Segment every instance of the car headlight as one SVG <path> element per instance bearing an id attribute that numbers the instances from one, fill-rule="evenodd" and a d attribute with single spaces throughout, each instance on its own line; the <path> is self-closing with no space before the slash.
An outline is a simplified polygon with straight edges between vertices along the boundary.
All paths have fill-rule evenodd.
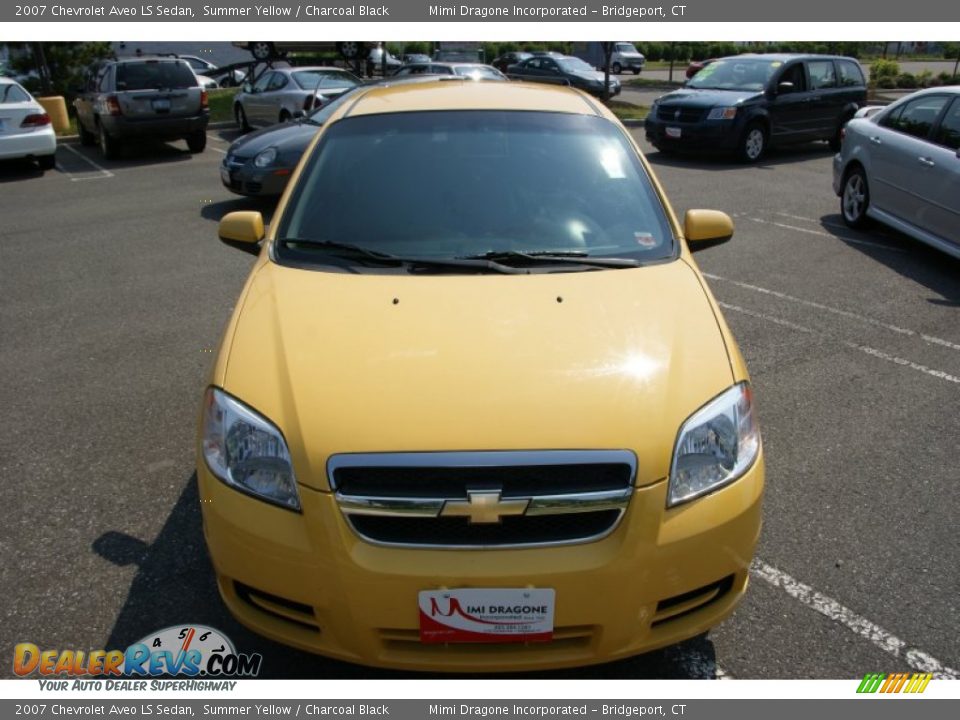
<path id="1" fill-rule="evenodd" d="M 202 433 L 202 451 L 208 467 L 214 475 L 228 485 L 259 498 L 286 508 L 299 511 L 301 506 L 289 452 L 283 436 L 275 426 L 250 408 L 218 389 L 209 387 L 205 396 Z"/>
<path id="2" fill-rule="evenodd" d="M 753 410 L 751 385 L 744 382 L 732 387 L 709 402 L 686 420 L 679 431 L 673 456 L 668 486 L 667 507 L 691 500 L 728 484 L 742 476 L 754 462 L 760 450 L 760 435 Z"/>
<path id="3" fill-rule="evenodd" d="M 716 107 L 711 109 L 708 115 L 708 120 L 726 120 L 735 119 L 738 107 L 732 106 L 730 107 Z"/>
<path id="4" fill-rule="evenodd" d="M 254 159 L 254 165 L 259 168 L 266 168 L 273 164 L 276 159 L 278 152 L 276 148 L 271 147 L 264 150 L 257 154 Z"/>

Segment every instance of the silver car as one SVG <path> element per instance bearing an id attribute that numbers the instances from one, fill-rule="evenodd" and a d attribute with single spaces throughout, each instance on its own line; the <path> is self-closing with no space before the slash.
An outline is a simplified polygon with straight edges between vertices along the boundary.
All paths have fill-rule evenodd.
<path id="1" fill-rule="evenodd" d="M 841 212 L 846 223 L 853 227 L 861 227 L 871 218 L 960 259 L 960 87 L 942 87 L 923 90 L 912 94 L 868 117 L 855 117 L 845 126 L 840 154 L 835 155 L 833 169 L 833 189 L 840 198 Z"/>
<path id="2" fill-rule="evenodd" d="M 274 67 L 266 70 L 251 83 L 245 84 L 234 100 L 234 115 L 238 125 L 245 131 L 253 127 L 264 127 L 299 117 L 325 104 L 361 82 L 359 78 L 344 70 L 332 67 Z"/>
<path id="3" fill-rule="evenodd" d="M 506 76 L 492 66 L 478 63 L 421 62 L 423 63 L 409 63 L 400 68 L 392 76 L 399 77 L 421 75 L 454 75 L 477 80 L 507 80 Z"/>

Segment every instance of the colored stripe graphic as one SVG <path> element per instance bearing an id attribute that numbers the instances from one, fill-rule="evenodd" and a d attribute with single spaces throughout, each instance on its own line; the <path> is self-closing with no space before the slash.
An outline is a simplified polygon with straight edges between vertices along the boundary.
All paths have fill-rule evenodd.
<path id="1" fill-rule="evenodd" d="M 891 674 L 877 673 L 867 673 L 857 688 L 856 693 L 870 694 L 875 693 L 889 694 L 894 693 L 905 693 L 916 694 L 923 693 L 933 676 L 931 673 L 895 673 Z"/>

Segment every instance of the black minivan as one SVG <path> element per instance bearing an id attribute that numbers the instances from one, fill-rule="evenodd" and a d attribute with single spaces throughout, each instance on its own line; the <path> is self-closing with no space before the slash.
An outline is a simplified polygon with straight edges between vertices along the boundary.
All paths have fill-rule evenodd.
<path id="1" fill-rule="evenodd" d="M 864 72 L 855 59 L 828 55 L 748 54 L 718 59 L 704 67 L 680 89 L 661 97 L 655 101 L 645 122 L 646 139 L 661 151 L 729 151 L 745 162 L 757 162 L 770 146 L 818 140 L 828 141 L 832 149 L 839 150 L 842 126 L 866 103 L 867 87 Z"/>

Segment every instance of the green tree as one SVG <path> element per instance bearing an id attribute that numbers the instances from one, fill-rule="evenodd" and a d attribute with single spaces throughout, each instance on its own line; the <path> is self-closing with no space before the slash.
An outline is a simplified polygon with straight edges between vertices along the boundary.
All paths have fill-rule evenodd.
<path id="1" fill-rule="evenodd" d="M 18 57 L 12 64 L 15 70 L 25 73 L 35 72 L 36 76 L 28 81 L 28 89 L 46 94 L 72 96 L 75 89 L 83 85 L 85 73 L 91 64 L 98 60 L 112 56 L 113 52 L 109 42 L 34 42 L 21 44 L 27 51 Z"/>

